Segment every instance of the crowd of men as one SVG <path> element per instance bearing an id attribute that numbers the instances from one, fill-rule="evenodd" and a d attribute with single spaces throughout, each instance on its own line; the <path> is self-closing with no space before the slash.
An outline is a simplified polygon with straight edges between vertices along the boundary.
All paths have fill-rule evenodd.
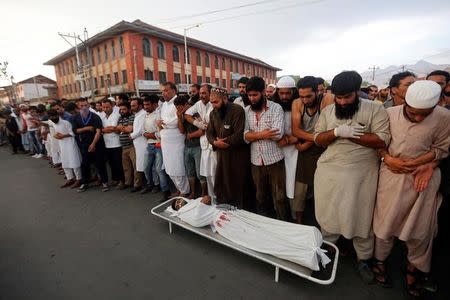
<path id="1" fill-rule="evenodd" d="M 449 165 L 448 158 L 450 139 L 450 76 L 447 72 L 438 70 L 419 80 L 411 71 L 395 74 L 387 86 L 361 88 L 362 77 L 354 71 L 345 71 L 335 76 L 330 86 L 326 88 L 323 79 L 307 76 L 297 82 L 289 76 L 281 77 L 276 85 L 265 83 L 261 77 L 241 78 L 238 83 L 240 97 L 230 100 L 226 89 L 205 84 L 191 86 L 189 97 L 177 95 L 176 85 L 170 82 L 161 84 L 161 94 L 129 99 L 125 96 L 104 99 L 100 102 L 53 100 L 37 107 L 22 105 L 3 110 L 9 140 L 14 154 L 21 150 L 36 158 L 47 157 L 66 179 L 61 188 L 73 188 L 82 193 L 95 184 L 105 192 L 114 186 L 120 190 L 128 189 L 133 193 L 162 193 L 161 202 L 179 194 L 190 199 L 208 194 L 214 203 L 231 205 L 285 221 L 305 223 L 304 212 L 309 199 L 314 199 L 314 213 L 325 240 L 335 242 L 341 237 L 352 240 L 357 259 L 358 273 L 364 281 L 390 286 L 386 262 L 396 238 L 406 243 L 407 251 L 407 292 L 416 297 L 436 288 L 429 276 L 434 242 L 438 226 L 438 214 L 443 197 L 449 196 Z M 440 213 L 448 219 L 449 208 L 444 205 Z"/>

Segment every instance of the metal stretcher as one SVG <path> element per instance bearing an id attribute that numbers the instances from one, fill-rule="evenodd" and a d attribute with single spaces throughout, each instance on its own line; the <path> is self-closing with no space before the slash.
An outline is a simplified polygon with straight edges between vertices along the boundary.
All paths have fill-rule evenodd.
<path id="1" fill-rule="evenodd" d="M 200 228 L 194 227 L 184 222 L 177 217 L 173 217 L 165 210 L 171 205 L 172 199 L 169 200 L 158 205 L 151 210 L 152 214 L 164 220 L 168 221 L 169 225 L 169 233 L 172 234 L 174 224 L 199 235 L 213 241 L 252 257 L 267 263 L 275 267 L 275 282 L 279 282 L 279 270 L 281 269 L 313 282 L 324 285 L 328 285 L 334 282 L 338 264 L 339 250 L 334 244 L 324 241 L 324 243 L 334 248 L 335 252 L 333 259 L 330 263 L 332 267 L 329 278 L 325 279 L 321 279 L 315 276 L 317 273 L 307 268 L 289 261 L 278 258 L 274 256 L 254 251 L 237 244 L 212 231 L 210 227 L 204 227 Z"/>

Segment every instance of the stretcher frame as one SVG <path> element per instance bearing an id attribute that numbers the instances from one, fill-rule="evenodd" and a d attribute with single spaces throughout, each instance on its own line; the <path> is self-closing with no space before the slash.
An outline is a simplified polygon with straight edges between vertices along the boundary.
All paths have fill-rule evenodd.
<path id="1" fill-rule="evenodd" d="M 279 280 L 279 273 L 280 269 L 284 270 L 300 277 L 322 285 L 328 285 L 334 282 L 336 274 L 339 254 L 338 248 L 330 242 L 324 241 L 324 243 L 334 248 L 335 252 L 334 257 L 330 263 L 333 263 L 332 271 L 328 279 L 320 279 L 312 276 L 313 271 L 307 268 L 286 260 L 281 259 L 268 254 L 261 253 L 244 247 L 233 242 L 212 231 L 210 227 L 205 227 L 197 228 L 188 224 L 176 217 L 172 217 L 166 210 L 167 207 L 171 205 L 172 199 L 170 199 L 153 208 L 151 211 L 152 214 L 168 222 L 169 226 L 169 233 L 173 234 L 173 224 L 195 233 L 205 238 L 235 250 L 239 252 L 269 264 L 275 267 L 275 275 L 274 280 L 277 284 Z"/>

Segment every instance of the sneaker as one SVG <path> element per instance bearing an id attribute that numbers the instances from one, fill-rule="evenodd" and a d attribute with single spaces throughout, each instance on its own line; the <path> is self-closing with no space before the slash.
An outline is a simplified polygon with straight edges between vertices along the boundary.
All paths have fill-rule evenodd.
<path id="1" fill-rule="evenodd" d="M 103 183 L 102 182 L 101 187 L 102 192 L 106 192 L 110 189 L 109 188 L 107 183 Z"/>
<path id="2" fill-rule="evenodd" d="M 160 192 L 160 188 L 159 185 L 155 185 L 151 191 L 152 193 L 156 193 Z"/>
<path id="3" fill-rule="evenodd" d="M 35 155 L 31 155 L 32 158 L 37 158 L 38 154 L 33 154 Z"/>
<path id="4" fill-rule="evenodd" d="M 78 193 L 84 192 L 88 189 L 88 185 L 86 184 L 81 184 L 81 185 L 77 190 Z"/>
<path id="5" fill-rule="evenodd" d="M 38 154 L 35 158 L 42 158 L 44 156 L 42 154 Z"/>
<path id="6" fill-rule="evenodd" d="M 367 284 L 371 284 L 374 283 L 374 278 L 375 280 L 374 274 L 372 270 L 371 265 L 369 260 L 359 260 L 357 263 L 357 268 L 359 275 L 363 281 Z"/>
<path id="7" fill-rule="evenodd" d="M 130 193 L 135 193 L 141 190 L 143 188 L 141 187 L 133 187 L 130 191 Z"/>
<path id="8" fill-rule="evenodd" d="M 141 191 L 140 193 L 142 194 L 146 194 L 150 192 L 152 189 L 153 188 L 149 186 L 145 186 Z"/>

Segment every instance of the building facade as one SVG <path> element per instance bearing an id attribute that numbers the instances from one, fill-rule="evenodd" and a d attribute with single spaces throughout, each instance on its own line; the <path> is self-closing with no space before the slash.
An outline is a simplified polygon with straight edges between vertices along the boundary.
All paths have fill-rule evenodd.
<path id="1" fill-rule="evenodd" d="M 78 47 L 78 61 L 76 56 L 75 47 L 48 61 L 44 65 L 54 65 L 59 97 L 70 99 L 90 96 L 92 91 L 97 96 L 113 95 L 123 93 L 135 93 L 137 84 L 140 91 L 145 92 L 155 87 L 155 83 L 170 81 L 180 84 L 191 83 L 208 83 L 226 88 L 232 93 L 237 87 L 237 80 L 242 76 L 261 76 L 269 83 L 276 83 L 276 73 L 279 69 L 257 59 L 252 58 L 190 38 L 187 39 L 188 51 L 187 61 L 185 57 L 184 36 L 152 26 L 136 19 L 133 23 L 123 21 L 92 37 L 83 45 Z"/>
<path id="2" fill-rule="evenodd" d="M 38 75 L 13 84 L 8 86 L 2 87 L 2 90 L 0 92 L 0 100 L 4 103 L 16 104 L 26 102 L 34 102 L 39 101 L 46 100 L 50 98 L 55 98 L 58 96 L 56 90 L 57 86 L 55 81 L 42 75 Z"/>

